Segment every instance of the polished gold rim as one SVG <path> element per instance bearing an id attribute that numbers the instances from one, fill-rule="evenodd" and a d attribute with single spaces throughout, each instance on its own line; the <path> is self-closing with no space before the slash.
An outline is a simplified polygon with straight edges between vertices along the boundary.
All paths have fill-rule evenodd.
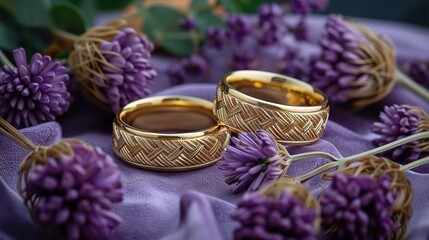
<path id="1" fill-rule="evenodd" d="M 229 142 L 230 135 L 228 129 L 219 122 L 212 112 L 212 103 L 202 99 L 192 97 L 180 96 L 162 96 L 142 99 L 131 103 L 125 106 L 122 111 L 118 114 L 113 124 L 113 150 L 122 160 L 131 165 L 151 170 L 164 171 L 184 171 L 204 167 L 215 163 L 221 156 L 221 154 Z M 186 124 L 186 130 L 182 130 L 178 132 L 160 132 L 145 128 L 159 127 L 159 129 L 168 130 L 177 125 L 175 121 L 180 122 L 181 119 L 165 119 L 166 114 L 171 114 L 180 113 L 183 118 L 187 113 L 206 118 L 210 126 L 193 128 L 193 123 Z M 139 119 L 148 116 L 158 116 L 160 121 L 153 124 L 144 124 L 138 127 L 135 122 Z"/>
<path id="2" fill-rule="evenodd" d="M 213 107 L 213 111 L 220 121 L 229 127 L 232 131 L 239 132 L 243 131 L 248 132 L 254 132 L 260 129 L 268 131 L 281 143 L 291 145 L 303 145 L 313 143 L 319 139 L 322 135 L 326 126 L 329 113 L 328 99 L 321 91 L 306 83 L 293 78 L 277 74 L 260 71 L 244 70 L 242 71 L 237 71 L 227 74 L 220 82 L 217 89 L 215 103 Z"/>

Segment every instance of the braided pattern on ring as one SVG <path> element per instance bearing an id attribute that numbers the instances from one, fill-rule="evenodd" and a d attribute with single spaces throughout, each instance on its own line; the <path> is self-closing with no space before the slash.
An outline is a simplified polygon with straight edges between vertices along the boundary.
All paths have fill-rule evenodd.
<path id="1" fill-rule="evenodd" d="M 228 131 L 224 126 L 218 130 L 203 136 L 191 139 L 176 139 L 148 138 L 135 135 L 131 133 L 114 122 L 113 127 L 113 147 L 114 151 L 121 159 L 130 164 L 139 167 L 152 170 L 163 171 L 184 171 L 204 167 L 213 164 L 220 158 L 222 153 L 229 141 L 230 136 Z"/>
<path id="2" fill-rule="evenodd" d="M 223 123 L 234 130 L 239 131 L 253 132 L 260 129 L 266 130 L 273 135 L 275 139 L 284 144 L 297 145 L 303 145 L 312 143 L 318 140 L 322 135 L 326 126 L 329 115 L 329 107 L 313 112 L 291 112 L 283 110 L 268 108 L 263 108 L 246 102 L 226 92 L 221 85 L 217 89 L 214 109 L 214 113 L 219 119 Z"/>

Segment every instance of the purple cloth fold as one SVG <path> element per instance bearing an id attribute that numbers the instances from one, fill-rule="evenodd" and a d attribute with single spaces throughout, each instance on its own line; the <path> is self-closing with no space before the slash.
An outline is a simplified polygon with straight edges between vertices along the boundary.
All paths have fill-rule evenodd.
<path id="1" fill-rule="evenodd" d="M 78 97 L 69 112 L 58 120 L 59 124 L 55 122 L 45 123 L 21 131 L 38 145 L 49 145 L 58 141 L 62 137 L 67 138 L 72 137 L 81 139 L 92 145 L 96 145 L 112 156 L 122 172 L 125 191 L 124 201 L 116 206 L 115 210 L 123 219 L 123 223 L 114 231 L 110 239 L 232 239 L 232 231 L 238 225 L 230 219 L 230 215 L 235 208 L 235 204 L 242 195 L 232 195 L 232 186 L 225 185 L 222 173 L 216 165 L 199 170 L 177 173 L 152 172 L 135 168 L 124 163 L 115 156 L 111 148 L 112 122 L 114 116 L 99 110 Z M 293 154 L 311 151 L 325 151 L 337 156 L 347 156 L 373 148 L 372 140 L 375 136 L 369 130 L 370 124 L 376 120 L 384 105 L 405 103 L 422 107 L 429 112 L 429 104 L 402 86 L 397 86 L 387 98 L 357 113 L 352 113 L 337 107 L 332 107 L 330 119 L 323 139 L 312 145 L 288 147 L 289 152 Z M 40 239 L 44 238 L 41 230 L 32 222 L 16 190 L 17 171 L 20 163 L 28 153 L 4 137 L 0 135 L 0 232 L 14 239 Z M 398 44 L 398 56 L 404 59 L 412 57 L 429 56 L 427 45 L 429 41 L 429 30 L 382 22 L 364 21 L 371 27 L 392 37 L 394 42 Z M 409 171 L 408 175 L 414 186 L 413 214 L 409 227 L 408 239 L 427 239 L 429 231 L 429 204 L 427 200 L 429 196 L 429 174 L 420 174 Z M 170 88 L 156 93 L 156 95 L 190 95 L 213 101 L 217 82 L 227 69 L 214 65 L 210 75 L 200 80 L 203 84 L 191 84 Z M 290 167 L 289 174 L 294 175 L 308 171 L 329 161 L 320 157 L 296 162 Z M 160 71 L 156 91 L 167 88 L 165 69 L 172 60 L 158 57 L 155 65 Z M 316 177 L 305 184 L 317 195 L 321 191 L 320 179 Z M 319 17 L 311 17 L 310 22 L 310 31 L 319 32 L 323 20 Z M 310 40 L 314 43 L 318 35 L 312 35 Z"/>

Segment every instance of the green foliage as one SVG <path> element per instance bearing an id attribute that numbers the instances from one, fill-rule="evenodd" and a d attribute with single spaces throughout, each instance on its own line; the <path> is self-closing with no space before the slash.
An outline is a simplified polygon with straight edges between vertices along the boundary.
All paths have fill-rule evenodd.
<path id="1" fill-rule="evenodd" d="M 49 9 L 50 14 L 55 27 L 70 33 L 77 34 L 81 34 L 85 32 L 89 27 L 89 23 L 82 10 L 73 4 L 69 2 L 59 2 L 52 5 Z"/>

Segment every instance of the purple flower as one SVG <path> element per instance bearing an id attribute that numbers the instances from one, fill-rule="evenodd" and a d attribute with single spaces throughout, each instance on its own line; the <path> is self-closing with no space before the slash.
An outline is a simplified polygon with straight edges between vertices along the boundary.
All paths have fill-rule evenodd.
<path id="1" fill-rule="evenodd" d="M 315 11 L 322 11 L 326 9 L 326 8 L 329 4 L 329 0 L 311 0 L 311 6 L 314 12 Z"/>
<path id="2" fill-rule="evenodd" d="M 406 105 L 395 105 L 389 106 L 384 106 L 384 112 L 380 112 L 380 122 L 375 122 L 371 127 L 371 131 L 381 136 L 373 141 L 376 146 L 381 146 L 389 143 L 420 132 L 419 127 L 422 121 L 428 121 L 426 117 L 423 114 L 422 110 L 417 109 L 419 108 Z M 392 159 L 402 163 L 406 163 L 412 161 L 417 160 L 421 153 L 421 149 L 419 145 L 419 141 L 415 141 L 408 144 L 400 146 L 389 153 Z"/>
<path id="3" fill-rule="evenodd" d="M 291 0 L 290 4 L 289 8 L 290 7 L 291 12 L 295 14 L 306 15 L 312 13 L 311 0 Z"/>
<path id="4" fill-rule="evenodd" d="M 153 44 L 143 36 L 137 35 L 134 29 L 130 28 L 125 28 L 110 41 L 106 41 L 101 44 L 100 49 L 104 57 L 111 65 L 103 65 L 104 74 L 109 78 L 109 82 L 97 76 L 93 76 L 97 81 L 104 84 L 108 84 L 108 88 L 100 88 L 109 100 L 111 104 L 111 108 L 114 112 L 118 112 L 120 108 L 130 102 L 144 97 L 151 93 L 150 88 L 153 84 L 158 73 L 153 68 L 150 60 L 153 49 Z"/>
<path id="5" fill-rule="evenodd" d="M 223 46 L 225 42 L 226 34 L 224 30 L 218 27 L 212 27 L 208 29 L 207 30 L 205 34 L 208 47 L 213 47 L 217 49 L 222 49 Z"/>
<path id="6" fill-rule="evenodd" d="M 169 78 L 170 84 L 175 85 L 179 85 L 184 83 L 186 79 L 186 74 L 182 64 L 176 64 L 178 63 L 174 64 L 168 69 L 167 74 Z"/>
<path id="7" fill-rule="evenodd" d="M 37 165 L 29 171 L 28 180 L 26 187 L 26 191 L 35 197 L 35 204 L 32 210 L 33 219 L 38 223 L 48 227 L 50 231 L 59 233 L 67 239 L 103 239 L 107 238 L 111 230 L 121 222 L 121 218 L 113 212 L 113 204 L 123 200 L 123 192 L 121 180 L 121 174 L 113 160 L 99 149 L 86 144 L 85 143 L 69 143 L 73 150 L 73 156 L 63 155 L 55 158 L 49 157 L 46 163 Z"/>
<path id="8" fill-rule="evenodd" d="M 326 230 L 328 239 L 366 239 L 370 240 L 383 239 L 388 239 L 394 229 L 394 224 L 391 218 L 391 212 L 396 197 L 391 188 L 391 183 L 388 176 L 384 175 L 377 180 L 369 176 L 347 176 L 338 173 L 333 176 L 332 182 L 321 196 L 320 200 L 322 220 L 322 227 Z"/>
<path id="9" fill-rule="evenodd" d="M 194 76 L 198 76 L 204 74 L 207 70 L 207 62 L 204 57 L 198 54 L 192 54 L 191 56 L 183 61 L 183 65 L 186 72 L 187 73 Z"/>
<path id="10" fill-rule="evenodd" d="M 308 209 L 304 208 L 303 203 L 290 195 L 287 191 L 283 191 L 277 199 L 263 196 L 257 192 L 245 194 L 237 205 L 237 209 L 231 217 L 240 224 L 239 228 L 235 229 L 234 234 L 234 239 L 253 239 L 270 240 L 274 239 L 278 240 L 289 239 L 316 239 L 314 235 L 314 223 L 316 219 L 316 212 L 312 209 Z"/>
<path id="11" fill-rule="evenodd" d="M 232 69 L 236 70 L 253 69 L 256 63 L 256 59 L 255 55 L 253 51 L 249 49 L 243 49 L 239 48 L 233 53 L 232 58 Z"/>
<path id="12" fill-rule="evenodd" d="M 261 4 L 258 9 L 258 21 L 259 25 L 270 24 L 276 24 L 280 21 L 282 20 L 284 13 L 282 6 L 276 3 L 264 3 L 266 4 Z"/>
<path id="13" fill-rule="evenodd" d="M 252 27 L 249 21 L 246 17 L 238 15 L 231 15 L 227 17 L 226 22 L 227 26 L 227 30 L 226 34 L 228 38 L 236 43 L 240 44 L 244 42 L 245 39 L 249 36 L 252 31 Z"/>
<path id="14" fill-rule="evenodd" d="M 180 21 L 179 25 L 183 30 L 190 31 L 194 29 L 195 29 L 196 25 L 195 19 L 192 17 L 186 17 L 186 18 L 181 21 Z"/>
<path id="15" fill-rule="evenodd" d="M 241 133 L 231 139 L 232 144 L 228 145 L 219 162 L 219 168 L 224 171 L 225 181 L 228 185 L 237 184 L 234 190 L 234 194 L 240 192 L 246 189 L 250 191 L 256 191 L 267 182 L 278 178 L 282 172 L 281 168 L 277 165 L 284 159 L 280 155 L 275 141 L 270 134 L 259 129 L 255 134 L 251 133 Z"/>
<path id="16" fill-rule="evenodd" d="M 312 83 L 316 87 L 322 90 L 329 98 L 331 102 L 346 104 L 352 105 L 357 108 L 362 107 L 377 101 L 388 94 L 394 85 L 393 77 L 395 69 L 394 56 L 392 50 L 392 46 L 382 38 L 380 38 L 362 25 L 348 21 L 341 16 L 335 15 L 329 15 L 325 28 L 325 34 L 321 39 L 319 43 L 322 49 L 321 53 L 310 66 Z"/>
<path id="17" fill-rule="evenodd" d="M 289 31 L 292 32 L 292 33 L 296 40 L 301 41 L 305 41 L 307 40 L 308 32 L 308 27 L 305 21 L 305 18 L 301 18 L 295 26 L 291 27 L 289 27 Z"/>
<path id="18" fill-rule="evenodd" d="M 405 65 L 405 73 L 414 80 L 424 85 L 425 86 L 429 86 L 429 60 L 412 60 Z"/>
<path id="19" fill-rule="evenodd" d="M 54 120 L 63 114 L 68 110 L 70 103 L 70 94 L 66 88 L 66 84 L 69 80 L 69 76 L 65 68 L 59 61 L 53 60 L 48 56 L 43 56 L 37 52 L 33 57 L 28 65 L 25 51 L 22 47 L 13 51 L 16 67 L 5 65 L 1 68 L 0 77 L 0 115 L 16 127 L 29 127 L 41 123 Z"/>
<path id="20" fill-rule="evenodd" d="M 281 60 L 280 70 L 282 74 L 296 78 L 301 80 L 305 77 L 306 73 L 305 66 L 306 65 L 303 56 L 300 55 L 300 52 L 298 48 L 294 47 L 289 47 L 286 51 Z"/>

